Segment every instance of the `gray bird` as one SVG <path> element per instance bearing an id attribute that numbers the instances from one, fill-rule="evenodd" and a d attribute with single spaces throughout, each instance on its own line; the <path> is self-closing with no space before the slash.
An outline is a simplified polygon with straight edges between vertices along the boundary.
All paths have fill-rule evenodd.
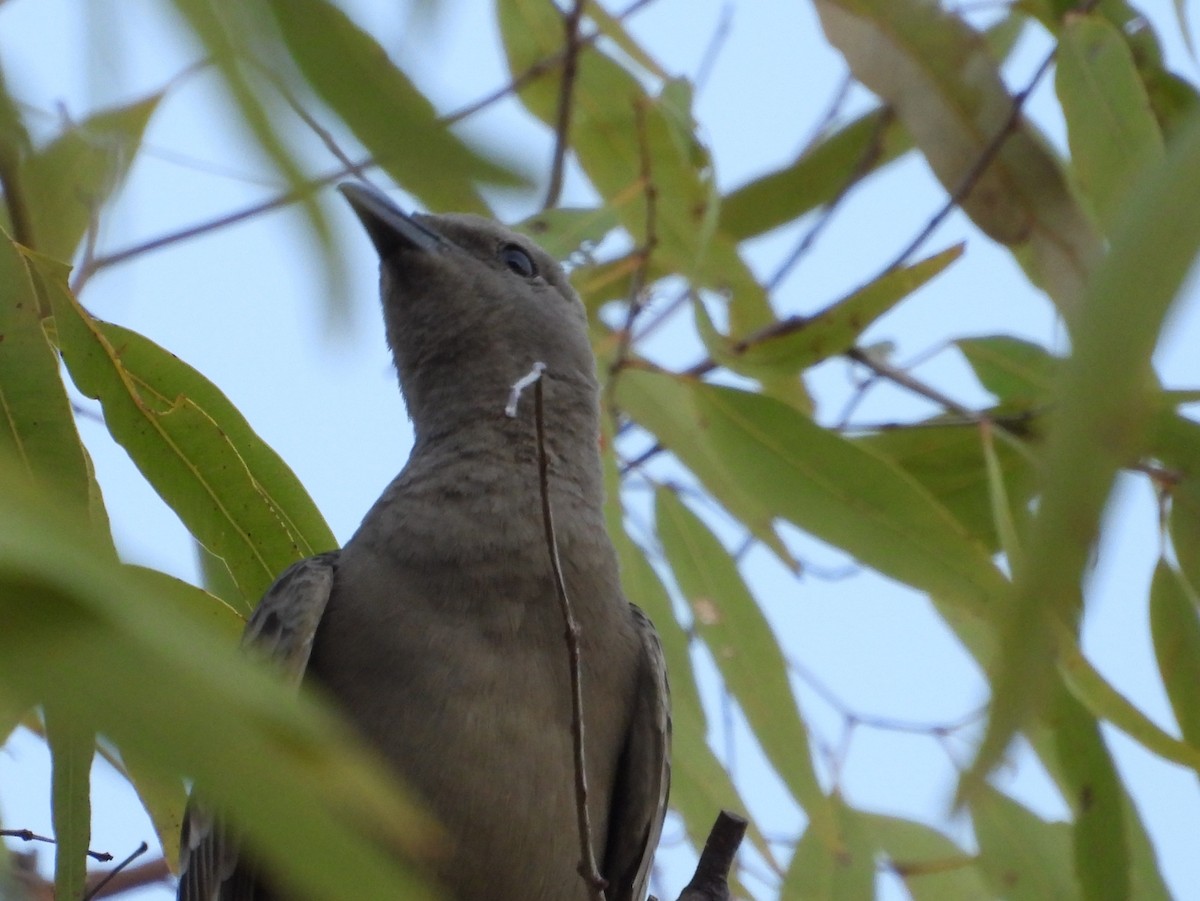
<path id="1" fill-rule="evenodd" d="M 543 362 L 545 443 L 549 461 L 549 491 L 566 589 L 579 627 L 586 758 L 593 845 L 609 901 L 645 901 L 651 864 L 665 815 L 669 778 L 669 702 L 662 651 L 652 624 L 622 593 L 602 511 L 598 389 L 584 308 L 557 262 L 526 238 L 476 215 L 407 215 L 373 189 L 346 183 L 341 188 L 381 257 L 381 290 L 387 334 L 416 438 L 410 458 L 343 549 L 293 564 L 268 590 L 248 623 L 245 642 L 266 649 L 293 679 L 320 683 L 442 824 L 451 848 L 433 869 L 456 901 L 586 901 L 578 838 L 569 658 L 542 517 L 533 398 L 526 392 L 512 417 L 505 412 L 513 384 Z M 276 898 L 265 875 L 240 854 L 236 837 L 196 806 L 185 820 L 179 901 Z"/>

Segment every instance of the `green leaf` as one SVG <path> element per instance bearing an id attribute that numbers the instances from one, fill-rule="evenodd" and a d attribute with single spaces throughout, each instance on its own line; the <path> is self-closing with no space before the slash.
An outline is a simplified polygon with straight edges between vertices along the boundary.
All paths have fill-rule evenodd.
<path id="1" fill-rule="evenodd" d="M 675 578 L 693 613 L 695 634 L 707 645 L 727 687 L 745 715 L 767 758 L 809 816 L 810 827 L 828 848 L 837 848 L 841 840 L 827 796 L 823 793 L 813 765 L 807 730 L 789 683 L 787 663 L 772 630 L 738 572 L 735 561 L 705 525 L 667 488 L 656 491 L 656 530 Z"/>
<path id="2" fill-rule="evenodd" d="M 847 807 L 840 795 L 835 794 L 828 799 L 839 828 L 842 842 L 834 846 L 824 841 L 811 824 L 798 844 L 780 890 L 780 898 L 794 898 L 806 901 L 859 901 L 874 897 L 875 869 L 875 846 L 870 832 L 861 821 L 857 812 Z"/>
<path id="3" fill-rule="evenodd" d="M 179 860 L 179 844 L 187 794 L 182 780 L 176 776 L 163 776 L 142 753 L 122 748 L 120 763 L 126 777 L 135 788 L 139 799 L 154 826 L 166 860 L 173 862 Z M 206 591 L 160 571 L 138 566 L 125 566 L 128 577 L 138 583 L 143 594 L 155 598 L 157 603 L 169 605 L 190 618 L 201 619 L 208 623 L 214 633 L 222 636 L 224 647 L 234 647 L 240 644 L 245 618 L 229 605 Z"/>
<path id="4" fill-rule="evenodd" d="M 1085 315 L 1076 324 L 1073 355 L 1064 363 L 1045 458 L 1043 495 L 1024 545 L 1026 565 L 1015 574 L 1015 594 L 999 619 L 1002 652 L 992 680 L 993 702 L 987 730 L 975 761 L 959 788 L 968 787 L 996 764 L 1014 734 L 1048 699 L 1060 634 L 1077 622 L 1081 587 L 1099 528 L 1101 515 L 1118 469 L 1144 451 L 1153 396 L 1147 404 L 1153 351 L 1168 311 L 1200 247 L 1200 126 L 1199 122 L 1173 147 L 1164 162 L 1148 171 L 1130 194 L 1130 203 L 1113 236 L 1111 252 L 1098 269 L 1089 288 Z"/>
<path id="5" fill-rule="evenodd" d="M 1058 690 L 1043 722 L 1048 726 L 1048 752 L 1043 756 L 1052 772 L 1056 773 L 1063 797 L 1074 813 L 1072 848 L 1075 873 L 1085 899 L 1153 898 L 1145 879 L 1139 879 L 1138 892 L 1129 895 L 1132 872 L 1131 848 L 1147 848 L 1148 844 L 1140 822 L 1117 773 L 1096 719 L 1069 692 Z M 1152 851 L 1146 862 L 1157 877 Z"/>
<path id="6" fill-rule="evenodd" d="M 892 462 L 824 428 L 779 401 L 747 392 L 646 372 L 624 372 L 616 384 L 617 404 L 653 433 L 691 469 L 719 501 L 736 511 L 749 510 L 765 518 L 781 517 L 849 553 L 880 572 L 952 602 L 976 617 L 987 617 L 990 604 L 1003 596 L 1008 585 L 983 548 L 918 482 Z"/>
<path id="7" fill-rule="evenodd" d="M 814 365 L 851 348 L 866 329 L 900 302 L 935 277 L 961 256 L 964 245 L 959 244 L 910 266 L 895 269 L 864 285 L 810 317 L 775 323 L 740 339 L 719 334 L 698 297 L 693 304 L 698 332 L 714 362 L 747 377 L 766 380 L 795 376 Z"/>
<path id="8" fill-rule="evenodd" d="M 254 56 L 240 43 L 252 35 L 259 40 L 267 40 L 270 34 L 262 3 L 226 4 L 211 0 L 172 0 L 181 22 L 185 23 L 191 34 L 208 52 L 210 61 L 223 78 L 244 124 L 266 156 L 276 165 L 293 195 L 302 201 L 308 223 L 322 250 L 325 264 L 336 269 L 339 260 L 332 252 L 332 238 L 327 219 L 314 198 L 297 155 L 284 138 L 282 129 L 273 118 L 281 99 L 273 92 L 270 105 L 261 97 L 262 83 L 248 76 L 246 71 Z M 255 73 L 272 69 L 268 63 Z M 339 283 L 336 277 L 331 280 L 331 286 Z"/>
<path id="9" fill-rule="evenodd" d="M 180 847 L 184 813 L 188 797 L 184 781 L 177 775 L 168 775 L 141 751 L 124 748 L 121 754 L 121 763 L 124 774 L 136 792 L 137 798 L 153 826 L 162 850 L 162 856 L 174 870 L 181 858 Z"/>
<path id="10" fill-rule="evenodd" d="M 1196 599 L 1180 573 L 1171 568 L 1165 561 L 1160 561 L 1155 570 L 1150 595 L 1150 622 L 1157 661 L 1163 683 L 1184 740 L 1200 749 L 1200 620 L 1198 616 Z"/>
<path id="11" fill-rule="evenodd" d="M 1064 628 L 1059 633 L 1059 666 L 1072 693 L 1094 716 L 1107 720 L 1147 749 L 1163 758 L 1200 772 L 1200 748 L 1184 742 L 1168 734 L 1106 680 L 1085 657 L 1072 637 Z"/>
<path id="12" fill-rule="evenodd" d="M 659 64 L 629 33 L 620 19 L 607 11 L 599 3 L 590 3 L 584 7 L 586 17 L 595 23 L 600 34 L 609 39 L 631 59 L 653 76 L 664 80 L 669 77 Z"/>
<path id="13" fill-rule="evenodd" d="M 1200 424 L 1178 414 L 1172 407 L 1168 406 L 1155 413 L 1151 453 L 1166 469 L 1175 474 L 1177 481 L 1170 489 L 1170 510 L 1169 527 L 1172 545 L 1177 560 L 1189 584 L 1194 587 L 1200 585 Z"/>
<path id="14" fill-rule="evenodd" d="M 892 106 L 947 192 L 956 193 L 970 177 L 974 186 L 959 205 L 978 227 L 995 240 L 1017 251 L 1032 277 L 1070 318 L 1079 308 L 1089 275 L 1103 248 L 1090 221 L 1072 197 L 1058 161 L 1027 120 L 1009 121 L 1013 103 L 983 38 L 956 16 L 926 0 L 817 0 L 817 9 L 829 41 L 842 52 L 856 78 Z M 975 176 L 975 171 L 997 136 L 1008 133 L 992 162 Z"/>
<path id="15" fill-rule="evenodd" d="M 79 436 L 54 351 L 48 341 L 39 317 L 39 308 L 45 301 L 20 249 L 6 234 L 0 233 L 0 352 L 0 448 L 19 460 L 30 476 L 58 486 L 63 496 L 81 513 L 92 507 L 94 479 Z M 91 511 L 98 521 L 102 520 L 101 506 Z"/>
<path id="16" fill-rule="evenodd" d="M 1070 901 L 1081 898 L 1073 873 L 1071 859 L 1071 830 L 1069 824 L 1045 821 L 1026 808 L 991 787 L 980 790 L 971 808 L 975 834 L 980 846 L 979 865 L 993 892 L 1009 901 Z"/>
<path id="17" fill-rule="evenodd" d="M 999 545 L 1013 569 L 1020 566 L 1021 550 L 1016 528 L 1013 505 L 1010 499 L 1009 493 L 994 436 L 994 430 L 988 423 L 979 428 L 983 452 L 990 504 L 994 526 L 999 540 Z"/>
<path id="18" fill-rule="evenodd" d="M 471 183 L 477 181 L 514 185 L 524 181 L 477 153 L 452 134 L 439 120 L 432 104 L 389 59 L 383 47 L 336 6 L 324 0 L 266 0 L 292 58 L 314 91 L 341 118 L 384 170 L 409 192 L 436 210 L 488 213 L 487 207 Z"/>
<path id="19" fill-rule="evenodd" d="M 531 236 L 553 257 L 561 261 L 582 248 L 586 249 L 597 244 L 614 229 L 619 226 L 619 220 L 613 208 L 559 208 L 539 211 L 514 227 Z"/>
<path id="20" fill-rule="evenodd" d="M 6 455 L 0 455 L 0 493 L 6 510 L 0 522 L 0 682 L 7 697 L 24 706 L 40 704 L 71 725 L 87 724 L 144 762 L 161 782 L 187 773 L 245 834 L 256 855 L 289 892 L 325 899 L 432 897 L 392 853 L 428 854 L 433 834 L 426 819 L 416 814 L 375 757 L 351 741 L 351 730 L 307 697 L 300 698 L 276 676 L 242 656 L 208 621 L 144 591 L 145 584 L 116 561 L 103 540 L 60 511 L 60 499 L 48 489 L 36 492 Z"/>
<path id="21" fill-rule="evenodd" d="M 1062 360 L 1037 344 L 1009 336 L 993 336 L 959 340 L 954 343 L 964 356 L 982 385 L 1002 403 L 1009 406 L 1027 408 L 1046 401 L 1054 386 L 1054 381 L 1061 368 Z"/>
<path id="22" fill-rule="evenodd" d="M 728 773 L 713 754 L 708 742 L 709 728 L 694 676 L 690 645 L 691 638 L 676 619 L 667 590 L 642 550 L 627 533 L 623 520 L 624 515 L 615 455 L 611 452 L 611 435 L 606 432 L 603 445 L 610 450 L 602 455 L 606 486 L 605 517 L 620 567 L 622 588 L 626 595 L 650 617 L 659 635 L 666 661 L 671 694 L 672 742 L 672 778 L 670 804 L 681 815 L 693 845 L 703 843 L 711 824 L 714 809 L 748 810 Z M 752 820 L 747 830 L 749 838 L 766 860 L 774 859 L 770 847 Z"/>
<path id="23" fill-rule="evenodd" d="M 863 445 L 874 453 L 888 458 L 919 482 L 964 528 L 971 537 L 993 554 L 1002 550 L 990 495 L 990 484 L 980 425 L 950 421 L 951 417 L 938 417 L 906 426 L 850 439 L 853 443 Z M 1032 498 L 1037 474 L 1028 451 L 1022 452 L 1010 441 L 995 441 L 992 446 L 996 464 L 1014 509 L 1023 509 Z M 1021 427 L 1027 430 L 1036 429 L 1037 423 L 1023 423 Z"/>
<path id="24" fill-rule="evenodd" d="M 914 901 L 961 901 L 965 899 L 983 899 L 989 895 L 974 858 L 939 831 L 921 823 L 884 815 L 856 812 L 856 817 L 864 830 L 887 858 L 887 867 L 900 877 Z"/>
<path id="25" fill-rule="evenodd" d="M 1067 18 L 1061 31 L 1056 63 L 1056 87 L 1066 121 L 1073 165 L 1079 185 L 1090 200 L 1106 232 L 1113 227 L 1122 212 L 1125 195 L 1138 172 L 1163 157 L 1163 139 L 1128 45 L 1120 32 L 1099 13 L 1073 15 Z"/>
<path id="26" fill-rule="evenodd" d="M 681 81 L 668 82 L 657 97 L 651 97 L 638 79 L 595 46 L 578 55 L 572 87 L 571 147 L 583 171 L 631 237 L 635 248 L 635 264 L 645 264 L 646 283 L 670 275 L 682 275 L 698 285 L 737 298 L 729 313 L 736 332 L 743 333 L 764 325 L 774 319 L 764 291 L 736 251 L 736 241 L 715 228 L 717 198 L 710 154 L 697 136 L 690 109 L 690 86 Z M 532 113 L 552 128 L 557 126 L 562 66 L 545 64 L 561 58 L 563 33 L 560 11 L 543 0 L 503 0 L 498 5 L 499 22 L 509 64 L 514 74 L 534 70 L 534 77 L 520 82 L 519 97 Z M 627 295 L 627 284 L 608 299 Z"/>
<path id="27" fill-rule="evenodd" d="M 889 109 L 876 109 L 857 118 L 803 151 L 795 161 L 731 191 L 721 202 L 719 229 L 737 241 L 748 239 L 786 224 L 821 206 L 832 202 L 855 181 L 883 168 L 910 150 L 913 143 Z"/>
<path id="28" fill-rule="evenodd" d="M 773 529 L 774 513 L 769 505 L 744 489 L 733 476 L 717 449 L 708 442 L 696 439 L 701 428 L 696 408 L 685 380 L 663 373 L 657 375 L 627 369 L 610 383 L 617 406 L 657 438 L 662 445 L 673 452 L 704 484 L 705 488 L 761 542 L 772 550 L 787 567 L 795 570 L 798 565 Z"/>
<path id="29" fill-rule="evenodd" d="M 273 450 L 263 443 L 224 395 L 195 370 L 137 333 L 93 319 L 71 295 L 62 272 L 33 257 L 54 308 L 58 339 L 69 371 L 82 392 L 103 402 L 107 427 L 159 493 L 206 548 L 223 559 L 242 594 L 243 609 L 249 611 L 276 575 L 293 561 L 336 546 L 336 541 L 299 481 Z"/>
<path id="30" fill-rule="evenodd" d="M 91 834 L 90 775 L 95 746 L 95 734 L 84 722 L 67 715 L 60 715 L 54 705 L 45 707 L 45 732 L 52 763 L 51 801 L 55 843 L 55 897 L 70 899 L 83 897 L 87 874 L 87 855 Z"/>
<path id="31" fill-rule="evenodd" d="M 139 150 L 145 129 L 163 95 L 154 94 L 133 103 L 94 114 L 81 123 L 73 125 L 29 159 L 23 174 L 23 186 L 33 222 L 34 249 L 63 261 L 71 261 L 87 230 L 97 221 L 102 205 L 120 187 Z"/>

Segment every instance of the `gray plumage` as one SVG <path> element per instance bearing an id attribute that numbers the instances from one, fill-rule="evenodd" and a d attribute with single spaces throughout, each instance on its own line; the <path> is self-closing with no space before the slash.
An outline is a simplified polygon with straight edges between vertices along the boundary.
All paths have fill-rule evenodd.
<path id="1" fill-rule="evenodd" d="M 385 326 L 416 437 L 412 455 L 343 549 L 296 563 L 269 589 L 248 624 L 246 640 L 278 660 L 291 679 L 319 681 L 441 822 L 452 846 L 433 869 L 456 901 L 584 901 L 590 896 L 579 874 L 568 653 L 541 518 L 533 401 L 528 392 L 511 419 L 504 410 L 510 387 L 538 361 L 546 365 L 544 392 L 550 492 L 565 583 L 579 627 L 593 846 L 611 901 L 645 901 L 652 857 L 660 836 L 669 780 L 669 718 L 665 669 L 657 635 L 643 613 L 624 599 L 602 514 L 598 389 L 583 307 L 556 262 L 526 238 L 475 216 L 406 216 L 376 191 L 346 184 L 344 192 L 380 253 Z M 277 898 L 222 825 L 194 809 L 184 823 L 180 901 Z"/>

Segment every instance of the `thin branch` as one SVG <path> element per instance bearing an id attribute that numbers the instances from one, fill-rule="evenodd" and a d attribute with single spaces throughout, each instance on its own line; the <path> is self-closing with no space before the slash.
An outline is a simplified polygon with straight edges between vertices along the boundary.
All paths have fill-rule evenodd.
<path id="1" fill-rule="evenodd" d="M 868 284 L 898 268 L 919 249 L 945 219 L 969 194 L 1018 125 L 1025 103 L 1050 68 L 1055 56 L 1053 50 L 1043 60 L 1024 89 L 1013 96 L 1008 113 L 1004 121 L 942 206 L 926 225 Z M 846 356 L 869 367 L 880 376 L 943 405 L 946 409 L 965 417 L 975 416 L 974 412 L 938 391 L 903 372 L 871 359 L 858 348 L 851 348 Z M 772 324 L 737 342 L 732 350 L 741 352 L 767 339 L 781 336 L 804 327 L 809 317 L 792 316 Z M 699 377 L 715 369 L 718 365 L 709 358 L 683 371 L 684 375 Z M 621 474 L 646 462 L 663 449 L 657 444 L 628 464 Z M 1095 5 L 1096 0 L 1090 0 L 1081 7 L 1085 11 Z M 787 271 L 781 268 L 776 277 Z"/>
<path id="2" fill-rule="evenodd" d="M 533 378 L 539 485 L 545 537 L 555 589 L 563 619 L 570 674 L 572 705 L 572 734 L 574 750 L 576 805 L 581 857 L 578 871 L 583 878 L 594 901 L 604 901 L 607 882 L 600 874 L 593 847 L 589 808 L 585 750 L 585 737 L 579 637 L 580 631 L 567 591 L 560 558 L 550 499 L 548 454 L 546 448 L 543 379 L 544 366 L 535 370 L 516 384 L 523 388 L 528 385 L 528 379 Z M 511 415 L 515 415 L 515 404 L 510 401 Z M 520 394 L 515 384 L 513 390 Z"/>
<path id="3" fill-rule="evenodd" d="M 351 168 L 343 167 L 321 176 L 301 189 L 281 193 L 272 198 L 198 224 L 164 234 L 141 243 L 107 254 L 95 257 L 88 268 L 81 267 L 76 283 L 79 288 L 100 270 L 122 263 L 137 256 L 226 227 L 293 204 L 306 198 L 320 188 L 340 180 L 360 169 L 375 166 L 374 160 L 366 159 L 357 163 Z"/>
<path id="4" fill-rule="evenodd" d="M 33 841 L 51 844 L 57 844 L 56 839 L 37 834 L 28 829 L 0 829 L 0 836 L 14 838 L 28 842 Z M 99 852 L 88 849 L 86 855 L 100 862 L 107 862 L 113 859 L 112 854 L 105 852 Z"/>
<path id="5" fill-rule="evenodd" d="M 115 877 L 138 857 L 148 850 L 148 845 L 143 840 L 133 852 L 102 878 L 84 894 L 82 901 L 90 901 L 94 898 L 102 896 L 105 888 Z"/>
<path id="6" fill-rule="evenodd" d="M 849 192 L 875 167 L 883 152 L 883 136 L 894 120 L 894 111 L 889 107 L 885 107 L 874 126 L 870 140 L 860 155 L 853 168 L 833 197 L 825 204 L 813 225 L 802 237 L 798 244 L 767 281 L 765 288 L 768 293 L 775 291 L 808 252 L 831 221 Z"/>
<path id="7" fill-rule="evenodd" d="M 909 422 L 897 421 L 868 423 L 840 424 L 836 430 L 846 434 L 855 435 L 899 431 L 909 431 L 927 429 L 964 427 L 977 428 L 985 423 L 1016 434 L 1025 432 L 1028 425 L 1046 412 L 1045 408 L 1033 408 L 998 414 L 991 414 L 986 411 L 981 411 L 967 417 L 947 417 Z"/>
<path id="8" fill-rule="evenodd" d="M 733 4 L 726 1 L 722 6 L 716 27 L 705 50 L 693 81 L 696 95 L 700 94 L 714 70 L 717 59 L 729 36 L 731 29 L 733 14 Z"/>
<path id="9" fill-rule="evenodd" d="M 563 15 L 563 20 L 565 35 L 555 131 L 555 144 L 546 196 L 542 208 L 549 209 L 557 205 L 562 191 L 566 157 L 570 145 L 569 136 L 574 97 L 574 91 L 579 55 L 582 47 L 579 32 L 580 23 L 587 0 L 574 0 L 570 10 Z"/>
<path id="10" fill-rule="evenodd" d="M 646 286 L 649 263 L 658 243 L 657 230 L 657 188 L 654 182 L 650 150 L 648 142 L 645 118 L 645 108 L 642 102 L 634 101 L 635 124 L 639 143 L 640 171 L 639 177 L 645 202 L 644 235 L 642 244 L 633 254 L 638 261 L 631 278 L 624 325 L 618 333 L 618 344 L 611 363 L 607 391 L 609 398 L 613 396 L 617 376 L 628 364 L 628 357 L 631 350 L 633 330 L 636 320 L 644 308 L 641 299 Z M 616 411 L 612 411 L 615 423 Z"/>
<path id="11" fill-rule="evenodd" d="M 978 418 L 979 413 L 962 404 L 940 391 L 915 378 L 903 370 L 882 361 L 858 347 L 853 347 L 844 353 L 847 358 L 864 366 L 877 375 L 935 403 L 964 419 Z"/>
<path id="12" fill-rule="evenodd" d="M 89 268 L 78 273 L 76 283 L 79 288 L 98 271 L 127 261 L 139 255 L 157 250 L 301 201 L 317 190 L 350 175 L 378 165 L 373 159 L 367 158 L 317 178 L 301 190 L 283 192 L 268 200 L 252 205 L 241 210 L 181 229 L 93 259 Z M 564 54 L 559 53 L 536 63 L 504 85 L 481 98 L 438 120 L 442 125 L 452 125 L 479 112 L 513 93 L 560 64 Z M 650 4 L 654 0 L 637 0 L 616 16 L 620 21 L 631 16 Z M 581 38 L 580 46 L 588 46 L 600 37 L 600 31 L 595 31 Z"/>
<path id="13" fill-rule="evenodd" d="M 1020 121 L 1025 103 L 1047 72 L 1055 59 L 1056 51 L 1052 50 L 1044 58 L 1025 88 L 1013 96 L 1008 113 L 1002 125 L 988 142 L 942 206 L 926 225 L 903 249 L 884 270 L 882 274 L 886 274 L 899 267 L 913 254 L 917 251 L 951 213 L 962 203 L 975 187 L 989 165 L 993 162 L 1008 139 L 1015 131 Z"/>
<path id="14" fill-rule="evenodd" d="M 295 114 L 318 138 L 333 157 L 351 174 L 361 181 L 368 181 L 364 170 L 368 164 L 357 164 L 343 151 L 333 135 L 316 120 L 304 107 L 278 76 L 264 66 L 259 66 L 262 75 L 272 84 Z"/>

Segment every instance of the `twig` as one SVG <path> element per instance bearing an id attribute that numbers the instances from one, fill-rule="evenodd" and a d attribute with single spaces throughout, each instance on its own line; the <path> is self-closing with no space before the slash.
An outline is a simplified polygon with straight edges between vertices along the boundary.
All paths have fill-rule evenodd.
<path id="1" fill-rule="evenodd" d="M 860 348 L 854 347 L 845 352 L 845 357 L 866 367 L 877 375 L 933 402 L 965 419 L 978 419 L 980 414 L 938 390 L 920 381 L 903 370 L 881 361 Z"/>
<path id="2" fill-rule="evenodd" d="M 556 593 L 564 621 L 571 685 L 572 711 L 572 735 L 574 751 L 576 805 L 581 857 L 578 869 L 594 901 L 604 901 L 607 882 L 600 874 L 593 847 L 589 808 L 585 750 L 585 738 L 579 637 L 580 632 L 567 592 L 560 559 L 549 493 L 549 467 L 545 433 L 543 364 L 535 364 L 533 370 L 513 386 L 514 397 L 510 399 L 511 415 L 515 415 L 516 403 L 521 391 L 533 381 L 539 484 L 544 531 Z"/>
<path id="3" fill-rule="evenodd" d="M 361 181 L 368 181 L 364 171 L 368 164 L 359 164 L 350 159 L 337 142 L 333 135 L 310 114 L 276 74 L 264 66 L 258 65 L 259 70 L 281 95 L 285 102 L 301 120 L 318 138 L 333 157 L 350 173 Z"/>
<path id="4" fill-rule="evenodd" d="M 1014 95 L 1005 120 L 940 208 L 924 227 L 867 285 L 898 268 L 919 249 L 945 219 L 968 195 L 1019 123 L 1024 104 L 1045 75 L 1056 56 L 1052 51 L 1044 59 L 1024 89 Z M 943 405 L 949 410 L 965 417 L 977 415 L 967 408 L 902 371 L 870 359 L 859 348 L 852 348 L 845 354 L 851 359 L 866 365 L 882 377 Z M 741 352 L 769 338 L 774 338 L 804 327 L 809 317 L 792 316 L 772 324 L 737 342 L 733 348 L 735 352 Z M 715 369 L 718 365 L 709 358 L 683 371 L 685 375 L 699 377 Z M 627 465 L 623 473 L 644 463 L 664 449 L 657 444 Z M 1081 7 L 1085 11 L 1095 5 L 1095 0 L 1090 0 Z M 782 266 L 775 278 L 779 277 L 787 270 Z M 798 255 L 794 252 L 785 265 Z M 847 183 L 853 185 L 853 177 Z M 803 241 L 798 251 L 805 246 Z"/>
<path id="5" fill-rule="evenodd" d="M 366 159 L 355 164 L 353 168 L 342 167 L 318 178 L 302 189 L 284 192 L 272 198 L 198 224 L 161 235 L 153 239 L 110 253 L 93 258 L 88 268 L 81 267 L 78 277 L 75 281 L 77 289 L 100 270 L 122 263 L 134 257 L 238 223 L 292 204 L 303 199 L 320 188 L 340 180 L 360 169 L 376 165 L 372 160 Z"/>
<path id="6" fill-rule="evenodd" d="M 701 59 L 693 82 L 697 96 L 702 91 L 715 67 L 716 61 L 730 34 L 733 15 L 733 6 L 731 2 L 725 2 L 722 6 L 718 22 Z"/>
<path id="7" fill-rule="evenodd" d="M 84 894 L 82 901 L 88 901 L 100 895 L 105 886 L 134 860 L 148 850 L 148 845 L 143 840 L 133 852 L 102 878 Z"/>
<path id="8" fill-rule="evenodd" d="M 984 172 L 993 161 L 1018 124 L 1026 101 L 1048 71 L 1055 58 L 1056 51 L 1052 50 L 1044 58 L 1025 88 L 1013 96 L 1008 113 L 1002 125 L 988 142 L 941 207 L 923 228 L 880 274 L 886 274 L 899 267 L 916 252 L 950 214 L 972 191 Z"/>
<path id="9" fill-rule="evenodd" d="M 268 200 L 250 206 L 238 211 L 166 234 L 114 252 L 95 257 L 87 269 L 81 269 L 74 281 L 79 288 L 99 270 L 125 262 L 134 257 L 163 248 L 298 202 L 320 188 L 378 164 L 373 159 L 365 158 L 320 177 L 301 190 L 284 192 Z M 475 114 L 517 91 L 533 80 L 556 67 L 564 57 L 560 52 L 536 63 L 504 85 L 479 99 L 437 120 L 444 125 L 452 125 Z M 648 5 L 654 0 L 637 0 L 616 16 L 622 21 Z M 602 34 L 597 30 L 582 37 L 579 42 L 582 47 L 594 43 Z"/>
<path id="10" fill-rule="evenodd" d="M 1045 408 L 1032 408 L 994 415 L 986 411 L 980 411 L 969 417 L 937 418 L 909 422 L 905 421 L 872 422 L 848 424 L 843 421 L 836 430 L 846 434 L 857 435 L 887 432 L 960 427 L 976 428 L 985 423 L 1008 431 L 1014 434 L 1026 434 L 1028 425 L 1047 412 Z"/>
<path id="11" fill-rule="evenodd" d="M 566 156 L 569 146 L 569 135 L 573 106 L 575 82 L 579 55 L 581 48 L 579 26 L 587 0 L 574 0 L 570 9 L 563 17 L 565 35 L 555 131 L 555 144 L 546 196 L 542 208 L 549 209 L 557 205 L 562 191 Z"/>
<path id="12" fill-rule="evenodd" d="M 645 125 L 645 107 L 640 101 L 635 101 L 634 109 L 637 132 L 639 140 L 640 168 L 640 179 L 645 202 L 645 232 L 642 244 L 634 253 L 637 258 L 637 265 L 632 274 L 624 324 L 618 335 L 618 343 L 609 368 L 609 378 L 606 385 L 609 413 L 616 429 L 618 414 L 613 401 L 617 377 L 626 366 L 631 348 L 634 324 L 643 309 L 641 297 L 646 285 L 649 262 L 657 246 L 657 188 L 653 180 L 653 172 Z"/>
<path id="13" fill-rule="evenodd" d="M 847 195 L 875 166 L 881 156 L 883 147 L 882 137 L 894 120 L 894 111 L 886 106 L 874 126 L 870 140 L 862 152 L 854 167 L 832 198 L 823 207 L 818 218 L 768 280 L 765 286 L 768 293 L 775 291 L 807 253 L 831 221 Z"/>
<path id="14" fill-rule="evenodd" d="M 57 845 L 56 839 L 37 834 L 28 829 L 0 829 L 0 836 L 16 838 L 25 841 L 34 841 Z M 113 859 L 112 854 L 105 852 L 99 852 L 88 849 L 86 855 L 100 862 L 107 862 Z"/>

